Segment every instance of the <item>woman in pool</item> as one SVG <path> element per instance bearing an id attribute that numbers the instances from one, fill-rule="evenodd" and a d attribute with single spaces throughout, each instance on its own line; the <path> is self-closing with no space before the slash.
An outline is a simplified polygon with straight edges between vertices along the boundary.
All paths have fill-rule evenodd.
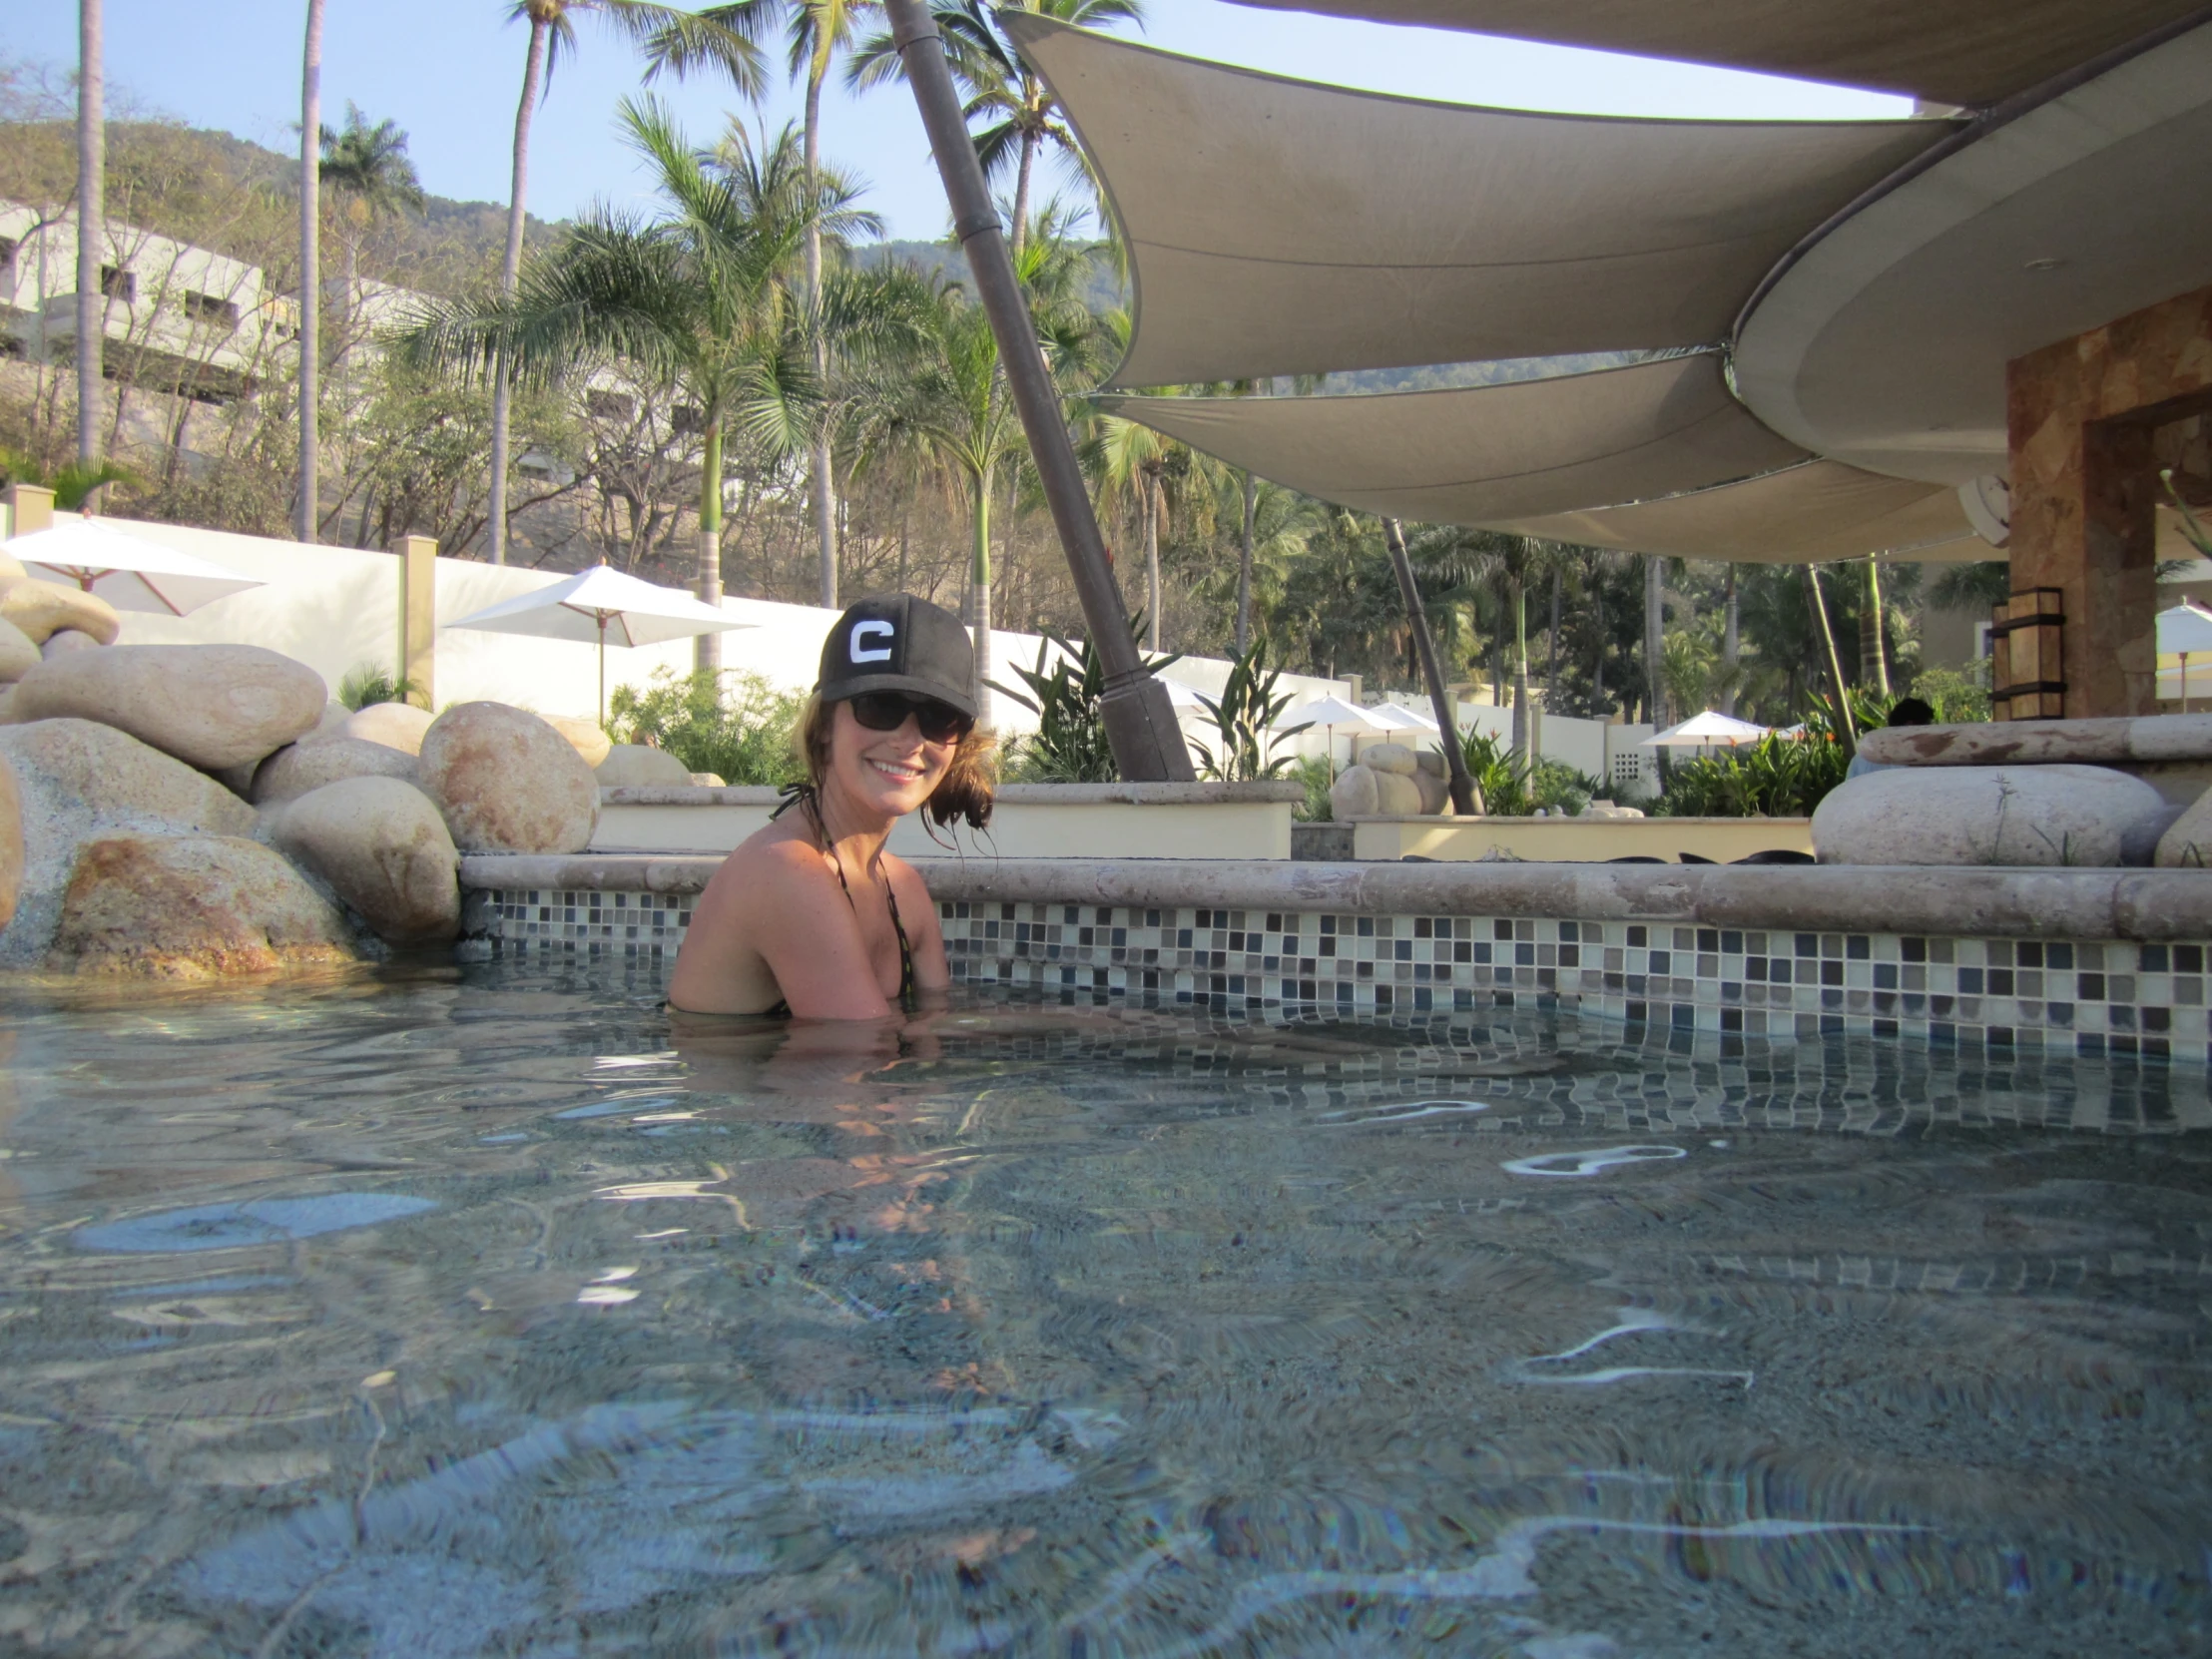
<path id="1" fill-rule="evenodd" d="M 896 821 L 918 810 L 939 827 L 958 819 L 981 829 L 990 817 L 992 739 L 975 725 L 972 644 L 957 618 L 918 597 L 898 595 L 860 600 L 843 613 L 825 641 L 817 686 L 801 723 L 801 745 L 809 782 L 794 791 L 771 823 L 731 853 L 701 896 L 672 976 L 669 999 L 677 1010 L 842 1020 L 882 1020 L 949 985 L 949 970 L 935 908 L 917 872 L 883 847 Z"/>

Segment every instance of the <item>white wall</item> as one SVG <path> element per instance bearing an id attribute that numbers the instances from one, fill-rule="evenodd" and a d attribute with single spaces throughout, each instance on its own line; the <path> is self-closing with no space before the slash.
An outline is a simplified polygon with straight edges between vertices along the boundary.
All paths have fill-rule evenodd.
<path id="1" fill-rule="evenodd" d="M 398 647 L 400 560 L 394 555 L 165 524 L 108 519 L 114 527 L 197 555 L 267 584 L 212 603 L 182 618 L 134 613 L 124 615 L 124 644 L 247 643 L 277 651 L 317 670 L 334 693 L 343 676 L 358 667 L 392 671 Z M 444 623 L 564 579 L 564 574 L 444 558 L 436 560 L 436 704 L 490 699 L 553 714 L 591 717 L 597 694 L 598 657 L 593 645 L 447 627 Z M 837 612 L 730 596 L 723 609 L 748 627 L 724 635 L 724 666 L 759 674 L 781 690 L 805 690 L 813 685 L 823 640 Z M 607 651 L 607 687 L 648 687 L 657 668 L 689 673 L 693 660 L 692 641 Z M 1034 667 L 1040 637 L 993 630 L 991 679 L 1018 686 L 1012 666 Z M 1230 668 L 1220 659 L 1185 658 L 1166 676 L 1205 694 L 1219 694 Z M 1343 682 L 1286 674 L 1281 687 L 1298 701 L 1347 692 Z M 1004 697 L 994 697 L 993 721 L 1003 733 L 1033 731 L 1035 717 Z M 1320 754 L 1321 733 L 1287 742 L 1285 752 Z M 1185 713 L 1185 731 L 1204 736 L 1206 716 L 1196 708 Z"/>

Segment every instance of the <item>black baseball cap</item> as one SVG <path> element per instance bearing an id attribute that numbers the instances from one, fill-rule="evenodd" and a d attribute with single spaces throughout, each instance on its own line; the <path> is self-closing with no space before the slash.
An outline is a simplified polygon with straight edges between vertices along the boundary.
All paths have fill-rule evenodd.
<path id="1" fill-rule="evenodd" d="M 937 699 L 972 720 L 977 714 L 973 695 L 974 651 L 967 628 L 948 611 L 908 593 L 861 598 L 843 612 L 825 639 L 816 693 L 826 703 L 841 701 L 872 691 L 901 691 Z"/>

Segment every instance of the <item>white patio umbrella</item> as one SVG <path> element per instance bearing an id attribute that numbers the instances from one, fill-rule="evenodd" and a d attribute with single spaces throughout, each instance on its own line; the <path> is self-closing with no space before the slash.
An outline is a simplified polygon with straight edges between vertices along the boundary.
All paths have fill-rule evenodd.
<path id="1" fill-rule="evenodd" d="M 1411 707 L 1393 702 L 1386 702 L 1368 709 L 1371 716 L 1387 722 L 1397 729 L 1415 728 L 1438 734 L 1440 729 L 1432 716 Z"/>
<path id="2" fill-rule="evenodd" d="M 1732 746 L 1758 740 L 1768 735 L 1770 729 L 1708 710 L 1642 741 L 1644 746 L 1697 748 L 1717 744 Z"/>
<path id="3" fill-rule="evenodd" d="M 1398 729 L 1392 724 L 1377 719 L 1377 710 L 1350 703 L 1333 695 L 1287 711 L 1273 723 L 1271 729 L 1281 731 L 1300 726 L 1321 726 L 1327 731 L 1331 772 L 1334 777 L 1334 729 L 1341 724 L 1358 731 L 1386 731 Z"/>
<path id="4" fill-rule="evenodd" d="M 2189 656 L 2212 653 L 2212 614 L 2190 600 L 2156 613 L 2156 652 L 2161 657 L 2171 655 L 2179 657 L 2179 698 L 2187 712 Z M 2161 668 L 2160 677 L 2164 681 L 2165 671 Z M 2158 689 L 2162 696 L 2164 689 L 2162 684 Z"/>
<path id="5" fill-rule="evenodd" d="M 220 565 L 157 542 L 116 529 L 87 515 L 14 538 L 1 545 L 36 578 L 72 585 L 103 599 L 117 610 L 181 616 L 228 595 L 266 584 Z"/>
<path id="6" fill-rule="evenodd" d="M 1166 679 L 1158 676 L 1167 689 L 1171 706 L 1178 710 L 1202 710 L 1206 707 L 1199 693 L 1182 683 Z"/>
<path id="7" fill-rule="evenodd" d="M 650 584 L 600 564 L 559 583 L 483 609 L 445 626 L 593 643 L 599 646 L 599 717 L 605 721 L 605 652 L 607 644 L 634 647 L 753 627 L 733 619 L 685 591 Z"/>

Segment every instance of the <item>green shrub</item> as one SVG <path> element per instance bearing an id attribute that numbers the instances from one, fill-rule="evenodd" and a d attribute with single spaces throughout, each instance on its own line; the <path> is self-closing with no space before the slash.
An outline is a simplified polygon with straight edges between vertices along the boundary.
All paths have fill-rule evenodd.
<path id="1" fill-rule="evenodd" d="M 1500 817 L 1526 817 L 1541 809 L 1549 813 L 1578 814 L 1603 792 L 1604 784 L 1559 761 L 1540 759 L 1525 769 L 1505 738 L 1470 730 L 1461 735 L 1461 753 L 1488 815 Z"/>
<path id="2" fill-rule="evenodd" d="M 1988 721 L 1990 717 L 1990 704 L 1987 684 L 1987 658 L 1966 672 L 1946 669 L 1927 670 L 1918 675 L 1912 683 L 1912 695 L 1927 701 L 1935 712 L 1936 722 L 1944 724 Z"/>
<path id="3" fill-rule="evenodd" d="M 1663 798 L 1652 810 L 1653 816 L 1698 817 L 1807 817 L 1825 796 L 1842 783 L 1850 757 L 1820 712 L 1808 718 L 1804 738 L 1770 735 L 1753 744 L 1673 764 Z"/>
<path id="4" fill-rule="evenodd" d="M 1294 806 L 1294 820 L 1306 823 L 1325 823 L 1333 821 L 1333 805 L 1329 794 L 1333 779 L 1333 767 L 1329 757 L 1316 756 L 1295 760 L 1290 770 L 1290 777 L 1304 787 L 1306 794 L 1304 802 Z"/>
<path id="5" fill-rule="evenodd" d="M 354 711 L 377 704 L 402 703 L 422 707 L 427 706 L 418 689 L 411 681 L 393 676 L 383 669 L 364 664 L 358 665 L 341 678 L 335 700 Z"/>
<path id="6" fill-rule="evenodd" d="M 632 743 L 656 743 L 691 771 L 718 774 L 727 784 L 777 787 L 805 776 L 795 741 L 805 698 L 776 690 L 761 676 L 745 672 L 698 672 L 680 677 L 666 667 L 656 670 L 650 687 L 643 691 L 628 685 L 617 687 L 610 698 L 610 729 Z"/>
<path id="7" fill-rule="evenodd" d="M 1201 740 L 1189 740 L 1202 780 L 1247 783 L 1277 778 L 1294 765 L 1294 757 L 1273 754 L 1278 743 L 1308 729 L 1309 723 L 1279 730 L 1273 726 L 1294 699 L 1276 692 L 1281 670 L 1267 667 L 1268 643 L 1265 634 L 1254 638 L 1246 652 L 1232 657 L 1232 666 L 1219 700 L 1199 696 L 1218 733 L 1219 753 Z"/>
<path id="8" fill-rule="evenodd" d="M 1013 667 L 1012 672 L 1030 689 L 1027 695 L 994 681 L 987 682 L 994 691 L 1039 716 L 1039 730 L 1008 743 L 1000 774 L 1005 781 L 1015 783 L 1104 783 L 1120 779 L 1103 720 L 1104 669 L 1088 639 L 1075 643 L 1048 633 L 1040 643 L 1035 668 Z M 1179 659 L 1179 654 L 1149 661 L 1155 672 Z"/>

